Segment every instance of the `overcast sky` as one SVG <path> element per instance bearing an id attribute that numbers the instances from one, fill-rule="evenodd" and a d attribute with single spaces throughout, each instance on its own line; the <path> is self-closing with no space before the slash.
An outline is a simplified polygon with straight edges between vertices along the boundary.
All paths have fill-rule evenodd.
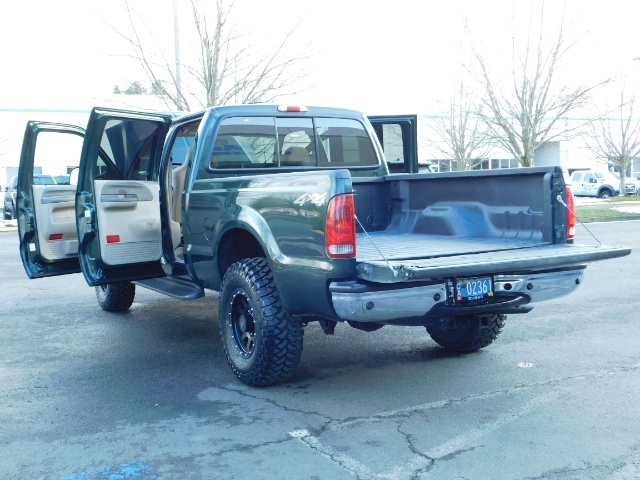
<path id="1" fill-rule="evenodd" d="M 311 44 L 310 81 L 313 86 L 298 97 L 305 102 L 353 107 L 376 113 L 391 109 L 427 113 L 434 97 L 441 97 L 462 64 L 460 44 L 466 41 L 463 26 L 465 19 L 469 22 L 475 42 L 483 44 L 497 58 L 508 58 L 514 3 L 519 29 L 531 10 L 531 1 L 463 0 L 432 1 L 396 0 L 391 2 L 335 0 L 316 2 L 285 0 L 236 0 L 237 23 L 240 29 L 254 36 L 259 46 L 268 45 L 302 19 L 294 40 L 297 45 Z M 125 56 L 128 51 L 111 27 L 127 28 L 121 2 L 114 0 L 32 0 L 28 2 L 2 2 L 3 13 L 0 19 L 0 106 L 42 105 L 81 96 L 98 97 L 111 93 L 115 84 L 145 78 Z M 632 58 L 640 55 L 640 37 L 637 23 L 640 16 L 640 2 L 631 0 L 585 1 L 569 0 L 567 4 L 566 30 L 578 41 L 568 69 L 578 78 L 615 74 L 632 67 Z M 169 0 L 130 0 L 131 4 L 157 33 L 172 43 L 173 2 Z M 560 0 L 547 1 L 548 26 L 558 20 Z M 180 15 L 188 16 L 189 7 L 187 0 L 177 0 Z"/>
<path id="2" fill-rule="evenodd" d="M 509 78 L 511 35 L 527 30 L 531 12 L 539 12 L 533 0 L 453 0 L 425 1 L 325 0 L 318 2 L 295 0 L 235 0 L 236 27 L 261 49 L 273 44 L 302 19 L 290 44 L 292 48 L 309 45 L 309 88 L 292 98 L 284 98 L 281 102 L 354 108 L 369 114 L 406 113 L 437 114 L 437 100 L 446 101 L 451 92 L 453 81 L 469 60 L 464 47 L 468 41 L 463 24 L 468 23 L 474 44 L 485 51 L 500 77 Z M 94 105 L 104 106 L 115 85 L 125 87 L 132 80 L 145 80 L 141 70 L 127 58 L 127 46 L 113 29 L 125 30 L 128 23 L 120 0 L 31 0 L 27 2 L 3 2 L 0 24 L 0 139 L 10 137 L 10 142 L 0 143 L 0 166 L 16 164 L 25 123 L 29 119 L 86 124 L 85 117 L 41 112 L 47 109 L 89 110 Z M 568 84 L 597 82 L 608 77 L 623 74 L 640 85 L 640 62 L 632 59 L 640 56 L 640 2 L 633 0 L 566 0 L 565 32 L 575 45 L 564 63 L 560 78 Z M 173 0 L 129 0 L 132 7 L 141 15 L 171 56 L 173 43 Z M 544 37 L 550 39 L 557 30 L 564 3 L 558 0 L 547 0 L 545 7 Z M 182 24 L 187 22 L 190 6 L 188 0 L 176 0 Z M 36 113 L 16 114 L 14 110 L 35 109 Z M 189 49 L 189 45 L 182 41 L 182 49 Z"/>

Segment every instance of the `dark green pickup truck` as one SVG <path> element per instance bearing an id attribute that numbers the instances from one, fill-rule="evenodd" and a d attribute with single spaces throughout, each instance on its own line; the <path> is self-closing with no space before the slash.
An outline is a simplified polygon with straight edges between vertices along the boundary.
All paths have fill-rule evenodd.
<path id="1" fill-rule="evenodd" d="M 86 128 L 42 122 L 27 123 L 18 178 L 17 210 L 21 258 L 30 279 L 81 271 L 89 285 L 95 287 L 99 304 L 107 311 L 126 310 L 132 305 L 136 284 L 184 300 L 202 298 L 206 289 L 220 291 L 218 319 L 223 344 L 231 367 L 241 381 L 251 385 L 266 385 L 288 378 L 300 363 L 304 326 L 317 320 L 327 334 L 332 332 L 339 321 L 368 332 L 389 325 L 422 326 L 439 345 L 458 351 L 475 351 L 490 344 L 502 330 L 506 313 L 527 313 L 534 303 L 566 295 L 579 286 L 586 262 L 628 255 L 630 249 L 573 245 L 574 218 L 569 209 L 573 199 L 559 169 L 552 167 L 428 174 L 416 173 L 416 117 L 366 117 L 352 110 L 247 105 L 218 107 L 182 116 L 94 108 Z M 36 159 L 47 155 L 44 140 L 62 136 L 75 138 L 82 148 L 78 159 L 67 166 L 70 185 L 35 185 L 32 178 Z"/>

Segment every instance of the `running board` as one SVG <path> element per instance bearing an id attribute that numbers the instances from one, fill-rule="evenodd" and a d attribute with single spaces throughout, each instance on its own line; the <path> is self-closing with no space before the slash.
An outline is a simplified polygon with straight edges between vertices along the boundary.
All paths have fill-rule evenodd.
<path id="1" fill-rule="evenodd" d="M 190 281 L 173 277 L 161 277 L 135 281 L 133 283 L 157 292 L 182 300 L 192 300 L 204 297 L 205 296 L 204 289 Z"/>

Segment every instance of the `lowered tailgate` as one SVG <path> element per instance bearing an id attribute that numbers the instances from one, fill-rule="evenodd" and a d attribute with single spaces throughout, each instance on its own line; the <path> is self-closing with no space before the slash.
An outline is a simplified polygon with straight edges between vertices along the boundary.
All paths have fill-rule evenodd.
<path id="1" fill-rule="evenodd" d="M 484 238 L 455 238 L 439 235 L 391 234 L 381 232 L 369 234 L 359 234 L 357 246 L 357 267 L 358 277 L 364 280 L 377 283 L 388 283 L 422 281 L 440 278 L 453 278 L 492 274 L 521 273 L 568 267 L 594 261 L 626 256 L 632 251 L 627 248 L 603 246 L 543 243 L 523 240 Z"/>

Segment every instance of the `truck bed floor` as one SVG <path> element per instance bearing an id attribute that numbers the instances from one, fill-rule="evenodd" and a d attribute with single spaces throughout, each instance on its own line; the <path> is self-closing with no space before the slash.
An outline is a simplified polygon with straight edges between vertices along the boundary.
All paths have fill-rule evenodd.
<path id="1" fill-rule="evenodd" d="M 441 235 L 419 234 L 412 233 L 404 234 L 381 232 L 374 232 L 367 235 L 362 233 L 357 235 L 357 262 L 366 262 L 383 260 L 382 254 L 386 260 L 422 259 L 500 251 L 546 245 L 538 241 L 488 238 L 464 238 Z"/>

